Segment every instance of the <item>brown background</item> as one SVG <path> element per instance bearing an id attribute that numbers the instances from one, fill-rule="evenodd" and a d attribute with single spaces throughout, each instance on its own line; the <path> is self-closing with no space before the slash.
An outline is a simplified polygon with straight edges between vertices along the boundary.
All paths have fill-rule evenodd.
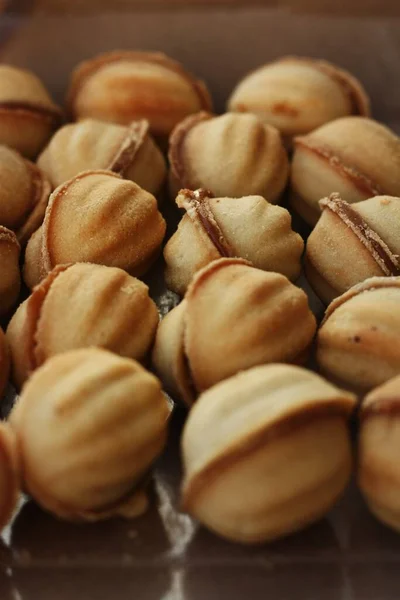
<path id="1" fill-rule="evenodd" d="M 34 0 L 30 2 L 8 2 L 13 10 L 24 10 L 30 4 L 35 5 L 35 10 L 55 13 L 64 12 L 82 13 L 102 10 L 107 11 L 115 11 L 119 10 L 130 11 L 134 9 L 153 9 L 186 8 L 196 6 L 203 6 L 211 9 L 216 7 L 259 6 L 271 8 L 284 8 L 303 12 L 308 11 L 329 14 L 355 14 L 364 15 L 399 14 L 399 4 L 397 0 L 387 0 L 383 2 L 379 0 L 289 0 L 177 0 Z"/>
<path id="2" fill-rule="evenodd" d="M 343 499 L 327 518 L 304 532 L 273 544 L 245 549 L 216 538 L 179 511 L 179 436 L 184 416 L 179 411 L 175 416 L 168 449 L 157 468 L 151 509 L 145 517 L 131 523 L 116 521 L 90 526 L 79 526 L 62 523 L 45 514 L 31 503 L 25 505 L 5 532 L 0 547 L 0 600 L 111 600 L 123 598 L 142 600 L 243 600 L 398 600 L 400 592 L 400 537 L 381 525 L 371 517 L 353 484 Z M 41 76 L 56 98 L 62 103 L 70 71 L 78 61 L 99 52 L 116 48 L 160 49 L 181 61 L 209 83 L 218 111 L 223 111 L 226 99 L 237 80 L 249 69 L 283 54 L 294 53 L 326 58 L 348 68 L 361 78 L 371 95 L 375 116 L 400 131 L 400 1 L 286 0 L 282 2 L 247 2 L 236 0 L 79 0 L 35 1 L 6 2 L 0 21 L 0 51 L 2 60 L 33 69 Z"/>

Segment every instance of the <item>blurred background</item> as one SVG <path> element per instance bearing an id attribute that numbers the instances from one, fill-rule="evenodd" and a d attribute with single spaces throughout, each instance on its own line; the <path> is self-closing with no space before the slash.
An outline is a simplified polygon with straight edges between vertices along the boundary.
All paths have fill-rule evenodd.
<path id="1" fill-rule="evenodd" d="M 361 79 L 370 93 L 376 118 L 385 120 L 395 128 L 399 126 L 400 87 L 396 84 L 400 57 L 400 2 L 394 0 L 107 0 L 3 0 L 0 24 L 0 59 L 35 70 L 60 102 L 63 98 L 69 73 L 76 63 L 99 52 L 121 48 L 160 50 L 183 62 L 187 68 L 206 80 L 212 92 L 218 112 L 223 112 L 226 99 L 236 83 L 248 70 L 279 56 L 291 53 L 328 59 L 348 69 Z"/>

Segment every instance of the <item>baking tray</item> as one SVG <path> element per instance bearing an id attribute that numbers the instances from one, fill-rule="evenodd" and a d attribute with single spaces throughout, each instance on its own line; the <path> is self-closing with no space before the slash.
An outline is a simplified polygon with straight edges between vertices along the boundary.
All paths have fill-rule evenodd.
<path id="1" fill-rule="evenodd" d="M 180 477 L 179 438 L 186 414 L 182 408 L 174 412 L 168 446 L 156 469 L 153 483 L 151 508 L 146 515 L 132 522 L 118 520 L 92 525 L 74 525 L 54 520 L 31 502 L 24 501 L 11 526 L 5 530 L 0 541 L 0 600 L 110 600 L 125 598 L 144 600 L 233 600 L 270 598 L 276 600 L 397 600 L 400 596 L 400 537 L 380 524 L 369 514 L 354 483 L 328 517 L 303 532 L 269 545 L 242 547 L 217 538 L 180 511 L 178 492 Z M 362 80 L 371 96 L 374 116 L 400 132 L 400 87 L 397 82 L 400 63 L 400 5 L 398 1 L 359 0 L 355 2 L 299 0 L 274 3 L 221 0 L 212 2 L 149 0 L 145 2 L 60 1 L 42 0 L 35 3 L 25 1 L 5 3 L 0 19 L 0 60 L 32 69 L 41 77 L 59 102 L 63 100 L 69 73 L 77 62 L 96 53 L 117 48 L 160 50 L 183 62 L 191 70 L 209 83 L 218 113 L 223 111 L 227 96 L 239 78 L 254 66 L 284 54 L 308 55 L 333 61 L 355 73 Z M 165 313 L 177 300 L 162 287 L 160 262 L 147 278 L 161 311 Z M 320 314 L 322 308 L 310 292 L 311 307 Z M 1 407 L 4 412 L 14 398 L 11 391 Z"/>

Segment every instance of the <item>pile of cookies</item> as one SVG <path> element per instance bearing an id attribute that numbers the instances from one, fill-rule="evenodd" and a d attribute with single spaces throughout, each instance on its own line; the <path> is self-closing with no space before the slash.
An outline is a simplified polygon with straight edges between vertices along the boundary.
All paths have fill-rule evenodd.
<path id="1" fill-rule="evenodd" d="M 21 490 L 31 495 L 43 508 L 64 519 L 94 521 L 115 516 L 136 517 L 146 510 L 151 467 L 165 446 L 172 406 L 167 393 L 189 411 L 181 442 L 184 468 L 182 508 L 219 535 L 244 543 L 269 541 L 299 530 L 326 514 L 344 491 L 355 468 L 360 487 L 374 515 L 400 530 L 400 468 L 396 460 L 400 437 L 400 138 L 384 125 L 372 119 L 369 98 L 361 83 L 349 73 L 322 60 L 286 56 L 247 75 L 230 95 L 225 115 L 215 116 L 208 87 L 164 54 L 123 51 L 105 54 L 83 62 L 72 73 L 65 110 L 57 106 L 34 73 L 0 64 L 0 314 L 6 333 L 0 329 L 0 395 L 10 380 L 20 395 L 6 422 L 0 424 L 0 526 L 11 518 Z M 162 320 L 142 278 L 164 252 L 166 286 L 182 299 Z M 305 293 L 296 283 L 303 269 L 308 282 L 327 309 L 319 325 Z M 172 205 L 181 220 L 167 242 L 165 213 L 171 214 Z M 348 423 L 357 408 L 357 466 Z M 305 241 L 293 228 L 292 215 L 310 232 Z"/>

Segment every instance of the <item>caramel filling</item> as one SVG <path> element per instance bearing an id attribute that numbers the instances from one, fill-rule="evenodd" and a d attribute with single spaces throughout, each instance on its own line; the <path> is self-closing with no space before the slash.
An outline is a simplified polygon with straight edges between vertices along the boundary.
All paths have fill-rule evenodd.
<path id="1" fill-rule="evenodd" d="M 213 196 L 211 191 L 200 189 L 195 191 L 187 190 L 181 190 L 177 198 L 176 202 L 179 207 L 185 209 L 192 221 L 200 223 L 203 229 L 221 257 L 228 258 L 235 256 L 231 248 L 225 238 L 222 231 L 217 222 L 211 209 L 209 201 Z"/>
<path id="2" fill-rule="evenodd" d="M 385 275 L 390 276 L 396 276 L 400 275 L 400 270 L 398 257 L 392 253 L 386 244 L 379 236 L 349 204 L 342 200 L 337 194 L 333 194 L 329 197 L 320 201 L 321 206 L 329 209 L 339 217 L 355 234 L 358 238 L 371 253 L 371 254 L 381 268 Z"/>
<path id="3" fill-rule="evenodd" d="M 12 244 L 13 244 L 19 248 L 19 243 L 16 236 L 14 232 L 5 227 L 0 225 L 0 242 L 6 242 Z"/>
<path id="4" fill-rule="evenodd" d="M 32 104 L 28 102 L 8 101 L 2 101 L 0 104 L 0 109 L 8 109 L 12 110 L 30 112 L 34 113 L 54 122 L 54 126 L 60 124 L 62 120 L 62 115 L 61 111 L 56 107 L 46 107 L 36 104 Z"/>
<path id="5" fill-rule="evenodd" d="M 358 418 L 363 421 L 369 418 L 377 416 L 382 416 L 395 417 L 400 415 L 400 398 L 392 397 L 394 398 L 385 398 L 381 400 L 378 400 L 362 409 Z"/>
<path id="6" fill-rule="evenodd" d="M 178 183 L 182 188 L 187 187 L 185 188 L 195 187 L 190 185 L 186 171 L 184 160 L 184 144 L 187 134 L 200 123 L 212 118 L 211 114 L 204 111 L 201 111 L 187 117 L 175 127 L 171 134 L 169 144 L 169 150 L 168 155 L 171 171 Z"/>
<path id="7" fill-rule="evenodd" d="M 133 162 L 137 153 L 144 142 L 150 126 L 146 120 L 142 120 L 130 124 L 126 138 L 123 141 L 116 154 L 110 164 L 109 169 L 118 174 L 125 176 L 126 172 Z"/>
<path id="8" fill-rule="evenodd" d="M 27 301 L 27 309 L 25 331 L 29 339 L 29 343 L 26 350 L 27 354 L 27 360 L 30 371 L 29 375 L 37 368 L 44 363 L 47 357 L 41 349 L 37 337 L 37 331 L 43 305 L 52 285 L 60 273 L 66 271 L 73 263 L 56 266 L 50 274 L 36 286 Z"/>
<path id="9" fill-rule="evenodd" d="M 344 163 L 339 156 L 335 155 L 328 147 L 316 144 L 307 136 L 300 136 L 295 138 L 295 146 L 303 149 L 312 153 L 329 164 L 336 172 L 352 183 L 360 193 L 364 195 L 365 199 L 380 195 L 384 195 L 387 193 L 377 183 L 372 181 L 364 174 L 360 172 L 355 168 L 350 165 Z"/>

